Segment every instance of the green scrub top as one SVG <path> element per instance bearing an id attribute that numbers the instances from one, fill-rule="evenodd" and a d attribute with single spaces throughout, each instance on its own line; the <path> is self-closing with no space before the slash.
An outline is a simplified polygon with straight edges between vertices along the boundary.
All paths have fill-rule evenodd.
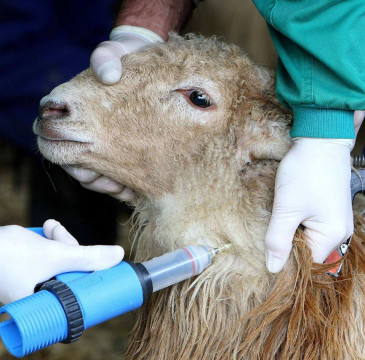
<path id="1" fill-rule="evenodd" d="M 365 110 L 365 0 L 253 0 L 256 6 L 267 22 L 271 36 L 279 56 L 277 68 L 277 96 L 282 104 L 293 111 L 294 117 L 294 123 L 290 134 L 295 137 L 354 138 L 353 110 Z"/>

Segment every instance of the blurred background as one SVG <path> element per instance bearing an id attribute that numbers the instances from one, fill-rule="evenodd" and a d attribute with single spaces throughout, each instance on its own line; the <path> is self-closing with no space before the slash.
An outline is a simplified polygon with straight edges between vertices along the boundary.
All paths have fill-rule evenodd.
<path id="1" fill-rule="evenodd" d="M 32 132 L 32 124 L 37 115 L 39 100 L 56 86 L 68 80 L 89 65 L 89 57 L 96 45 L 107 39 L 121 1 L 109 0 L 100 1 L 34 0 L 29 1 L 15 0 L 1 0 L 0 6 L 0 225 L 18 224 L 24 226 L 41 226 L 46 219 L 53 218 L 61 222 L 82 244 L 119 243 L 126 248 L 128 257 L 130 227 L 127 221 L 132 211 L 127 206 L 107 196 L 85 190 L 58 167 L 51 164 L 42 158 L 37 150 L 35 138 Z M 196 32 L 207 36 L 217 35 L 221 40 L 239 45 L 256 63 L 275 68 L 276 55 L 264 21 L 250 0 L 232 0 L 223 2 L 219 0 L 207 0 L 198 5 L 184 32 Z M 133 324 L 133 313 L 88 330 L 79 341 L 71 345 L 58 344 L 26 358 L 30 359 L 85 359 L 92 360 L 122 358 L 125 335 Z M 0 360 L 7 360 L 12 358 L 0 343 Z M 354 152 L 361 153 L 365 137 L 361 134 Z"/>

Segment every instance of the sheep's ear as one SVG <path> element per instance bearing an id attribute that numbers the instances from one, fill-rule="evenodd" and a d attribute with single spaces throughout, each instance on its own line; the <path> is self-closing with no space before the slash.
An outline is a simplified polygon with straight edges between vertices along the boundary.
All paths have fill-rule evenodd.
<path id="1" fill-rule="evenodd" d="M 260 86 L 261 86 L 261 90 L 268 96 L 275 96 L 275 71 L 272 69 L 263 66 L 259 66 L 255 65 L 255 71 L 259 80 Z"/>
<path id="2" fill-rule="evenodd" d="M 253 161 L 266 159 L 281 160 L 290 148 L 292 143 L 289 134 L 290 125 L 292 121 L 292 115 L 281 106 L 275 97 L 275 81 L 274 72 L 262 67 L 256 67 L 259 81 L 255 81 L 255 88 L 251 95 L 246 97 L 240 105 L 236 115 L 238 119 L 236 131 L 237 149 L 237 157 L 241 164 Z"/>
<path id="3" fill-rule="evenodd" d="M 259 92 L 267 102 L 267 100 L 281 108 L 285 113 L 289 114 L 288 110 L 285 110 L 277 99 L 275 95 L 276 85 L 276 75 L 274 70 L 267 67 L 255 65 L 255 74 L 258 79 Z"/>

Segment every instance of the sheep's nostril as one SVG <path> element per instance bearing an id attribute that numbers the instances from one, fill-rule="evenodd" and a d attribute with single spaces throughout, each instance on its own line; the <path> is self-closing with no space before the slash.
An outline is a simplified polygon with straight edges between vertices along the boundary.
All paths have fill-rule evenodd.
<path id="1" fill-rule="evenodd" d="M 39 118 L 44 119 L 60 119 L 66 117 L 70 115 L 70 110 L 67 104 L 61 103 L 57 103 L 51 102 L 49 101 L 39 108 Z"/>

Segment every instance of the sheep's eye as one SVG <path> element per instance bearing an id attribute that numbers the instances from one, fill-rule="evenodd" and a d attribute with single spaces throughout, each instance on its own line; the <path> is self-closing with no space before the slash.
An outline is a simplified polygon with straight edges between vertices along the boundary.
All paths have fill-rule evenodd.
<path id="1" fill-rule="evenodd" d="M 196 90 L 194 90 L 190 92 L 189 97 L 191 102 L 195 105 L 201 108 L 207 108 L 211 106 L 212 105 L 212 101 L 209 96 L 202 92 L 203 91 Z"/>

